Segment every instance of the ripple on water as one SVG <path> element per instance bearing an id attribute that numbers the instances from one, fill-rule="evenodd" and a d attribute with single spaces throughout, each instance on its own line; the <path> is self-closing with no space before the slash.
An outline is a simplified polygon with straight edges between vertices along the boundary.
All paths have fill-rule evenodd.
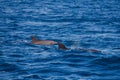
<path id="1" fill-rule="evenodd" d="M 18 65 L 16 64 L 9 63 L 5 62 L 5 63 L 0 64 L 1 68 L 0 67 L 0 71 L 10 72 L 19 71 L 20 69 Z"/>

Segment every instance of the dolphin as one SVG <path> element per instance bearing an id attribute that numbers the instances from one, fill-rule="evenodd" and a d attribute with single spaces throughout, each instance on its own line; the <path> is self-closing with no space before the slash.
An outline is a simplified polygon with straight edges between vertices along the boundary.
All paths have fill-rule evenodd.
<path id="1" fill-rule="evenodd" d="M 43 45 L 58 45 L 58 49 L 66 50 L 70 49 L 68 48 L 63 44 L 61 42 L 57 42 L 52 40 L 40 40 L 35 37 L 36 36 L 31 36 L 32 41 L 31 42 L 32 44 Z M 79 48 L 79 50 L 90 52 L 101 52 L 101 51 L 94 49 L 89 49 Z"/>
<path id="2" fill-rule="evenodd" d="M 61 49 L 65 50 L 69 48 L 65 48 L 67 47 L 63 44 L 62 43 L 51 40 L 40 40 L 35 37 L 36 36 L 31 36 L 32 41 L 31 42 L 32 44 L 43 45 L 58 45 L 58 48 Z"/>

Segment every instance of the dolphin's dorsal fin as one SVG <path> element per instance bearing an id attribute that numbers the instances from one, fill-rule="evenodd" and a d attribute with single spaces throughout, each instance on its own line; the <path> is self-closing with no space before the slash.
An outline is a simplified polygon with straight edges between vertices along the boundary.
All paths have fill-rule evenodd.
<path id="1" fill-rule="evenodd" d="M 38 41 L 38 40 L 35 36 L 31 36 L 32 41 Z"/>
<path id="2" fill-rule="evenodd" d="M 58 43 L 58 48 L 61 49 L 65 49 L 63 50 L 69 49 L 65 47 L 65 45 L 59 42 Z"/>

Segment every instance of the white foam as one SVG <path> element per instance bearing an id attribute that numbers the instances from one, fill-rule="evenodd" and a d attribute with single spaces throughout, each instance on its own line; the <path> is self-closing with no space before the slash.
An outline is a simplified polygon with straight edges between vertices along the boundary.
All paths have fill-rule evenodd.
<path id="1" fill-rule="evenodd" d="M 69 22 L 42 22 L 38 21 L 40 22 L 30 21 L 24 21 L 26 22 L 21 22 L 17 25 L 26 26 L 39 26 L 48 25 L 54 27 L 54 26 L 65 25 L 69 24 Z"/>
<path id="2" fill-rule="evenodd" d="M 42 7 L 44 8 L 37 9 L 33 8 L 28 8 L 22 10 L 26 12 L 31 12 L 39 14 L 49 14 L 52 10 L 46 7 Z"/>

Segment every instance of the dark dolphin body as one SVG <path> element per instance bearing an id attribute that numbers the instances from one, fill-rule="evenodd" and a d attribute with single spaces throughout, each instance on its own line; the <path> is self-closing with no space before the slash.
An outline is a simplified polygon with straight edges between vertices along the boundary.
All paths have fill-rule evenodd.
<path id="1" fill-rule="evenodd" d="M 63 44 L 62 43 L 51 40 L 38 40 L 35 36 L 31 36 L 32 41 L 31 42 L 32 44 L 43 45 L 58 45 L 58 48 L 64 50 L 68 50 L 70 48 L 68 48 Z M 79 48 L 79 50 L 90 52 L 101 52 L 101 51 L 94 49 L 89 49 Z"/>

